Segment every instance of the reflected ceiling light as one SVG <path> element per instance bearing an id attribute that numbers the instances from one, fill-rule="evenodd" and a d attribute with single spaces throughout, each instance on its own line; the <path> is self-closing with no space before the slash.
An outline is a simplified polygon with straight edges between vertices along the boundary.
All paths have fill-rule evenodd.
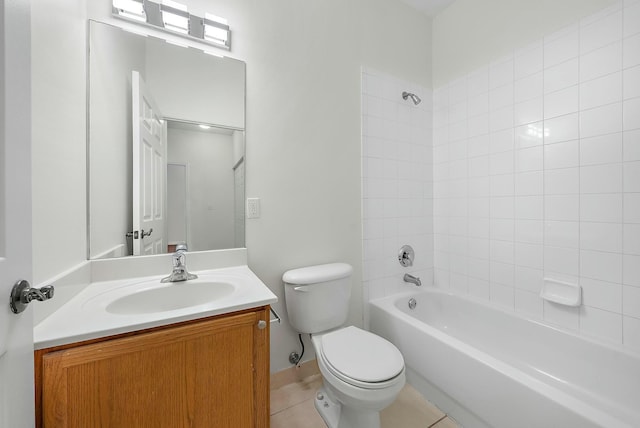
<path id="1" fill-rule="evenodd" d="M 203 129 L 210 129 L 211 127 L 211 126 L 203 124 L 199 124 L 199 127 Z"/>
<path id="2" fill-rule="evenodd" d="M 226 19 L 207 13 L 204 18 L 189 13 L 186 5 L 173 0 L 157 0 L 156 2 L 147 0 L 112 0 L 112 12 L 113 16 L 136 23 L 143 24 L 175 34 L 224 49 L 231 50 L 231 32 Z"/>

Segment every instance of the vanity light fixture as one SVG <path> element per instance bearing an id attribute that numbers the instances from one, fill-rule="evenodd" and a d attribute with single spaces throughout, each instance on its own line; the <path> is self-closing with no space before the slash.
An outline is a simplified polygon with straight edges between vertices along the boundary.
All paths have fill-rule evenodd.
<path id="1" fill-rule="evenodd" d="M 204 18 L 189 13 L 186 5 L 172 0 L 161 0 L 157 2 L 146 0 L 112 0 L 112 12 L 113 16 L 132 22 L 149 26 L 157 29 L 161 29 L 172 34 L 192 39 L 227 50 L 231 50 L 231 32 L 226 19 L 207 13 Z"/>

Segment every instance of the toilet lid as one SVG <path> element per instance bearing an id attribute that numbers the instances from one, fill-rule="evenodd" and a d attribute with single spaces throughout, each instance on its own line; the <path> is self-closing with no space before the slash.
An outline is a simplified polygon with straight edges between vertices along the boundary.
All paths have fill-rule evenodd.
<path id="1" fill-rule="evenodd" d="M 337 372 L 348 378 L 363 382 L 372 383 L 383 382 L 398 376 L 404 368 L 404 361 L 401 353 L 393 344 L 381 337 L 353 326 L 351 326 L 323 335 L 321 339 L 322 353 L 326 362 Z"/>

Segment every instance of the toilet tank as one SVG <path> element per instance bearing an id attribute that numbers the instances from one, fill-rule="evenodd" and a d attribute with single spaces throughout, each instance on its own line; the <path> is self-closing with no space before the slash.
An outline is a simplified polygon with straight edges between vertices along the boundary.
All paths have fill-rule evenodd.
<path id="1" fill-rule="evenodd" d="M 288 271 L 283 275 L 286 305 L 289 321 L 293 328 L 300 333 L 317 333 L 330 330 L 338 327 L 345 323 L 348 315 L 351 290 L 351 277 L 353 269 L 348 263 L 333 263 L 301 268 Z"/>

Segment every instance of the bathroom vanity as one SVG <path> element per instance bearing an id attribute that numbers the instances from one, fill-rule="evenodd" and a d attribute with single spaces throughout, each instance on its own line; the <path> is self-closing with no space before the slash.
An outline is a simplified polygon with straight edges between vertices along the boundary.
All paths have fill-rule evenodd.
<path id="1" fill-rule="evenodd" d="M 52 313 L 37 324 L 34 330 L 35 366 L 36 426 L 41 427 L 188 427 L 269 427 L 269 358 L 270 304 L 278 299 L 245 265 L 196 272 L 199 279 L 166 284 L 160 282 L 161 276 L 101 280 L 90 282 Z M 100 278 L 100 263 L 125 263 L 115 260 L 93 264 L 91 277 Z M 62 296 L 65 287 L 60 286 Z"/>
<path id="2" fill-rule="evenodd" d="M 118 427 L 269 427 L 269 307 L 254 309 L 99 339 L 38 350 L 35 355 L 37 427 L 82 427 L 95 426 Z"/>

